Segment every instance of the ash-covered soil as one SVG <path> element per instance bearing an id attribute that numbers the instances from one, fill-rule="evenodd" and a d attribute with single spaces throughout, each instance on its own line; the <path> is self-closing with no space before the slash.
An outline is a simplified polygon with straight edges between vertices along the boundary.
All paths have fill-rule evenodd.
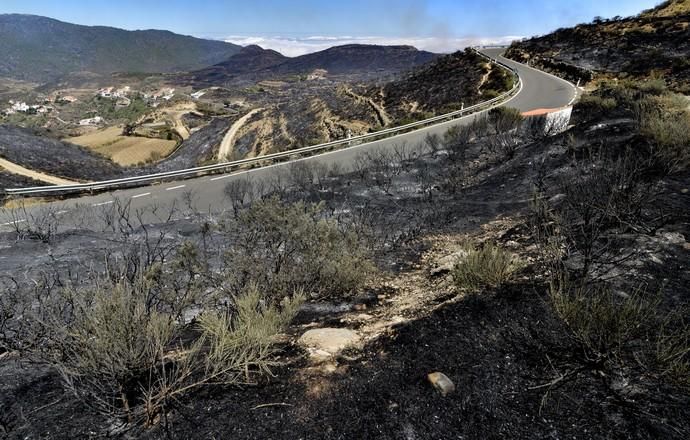
<path id="1" fill-rule="evenodd" d="M 587 81 L 592 79 L 591 73 L 634 80 L 653 78 L 661 78 L 679 92 L 687 93 L 690 89 L 690 71 L 688 62 L 690 34 L 687 0 L 675 0 L 671 2 L 664 2 L 657 7 L 634 17 L 606 19 L 599 18 L 592 23 L 578 25 L 572 28 L 561 28 L 550 34 L 525 40 L 512 45 L 506 53 L 508 57 L 565 76 L 574 82 L 580 80 Z"/>
<path id="2" fill-rule="evenodd" d="M 510 157 L 491 152 L 490 142 L 472 142 L 460 159 L 444 148 L 400 150 L 397 157 L 369 156 L 351 173 L 310 169 L 310 179 L 298 165 L 264 189 L 289 200 L 324 201 L 324 215 L 347 217 L 366 211 L 377 242 L 375 258 L 381 274 L 355 298 L 318 298 L 319 307 L 298 316 L 285 339 L 274 376 L 254 386 L 207 389 L 176 402 L 168 416 L 152 429 L 137 427 L 122 431 L 118 422 L 100 416 L 62 391 L 58 375 L 6 352 L 0 359 L 0 431 L 8 438 L 125 438 L 418 439 L 481 438 L 684 439 L 690 437 L 690 391 L 631 358 L 622 364 L 589 358 L 554 311 L 547 294 L 547 278 L 528 222 L 535 181 L 546 181 L 547 197 L 558 196 L 560 180 L 577 172 L 574 157 L 585 154 L 587 146 L 604 140 L 610 150 L 638 143 L 627 122 L 602 120 L 574 127 L 568 133 L 544 139 L 524 141 Z M 646 280 L 650 290 L 662 288 L 664 310 L 680 309 L 690 304 L 688 261 L 690 257 L 690 222 L 688 216 L 690 176 L 685 172 L 665 177 L 655 184 L 655 196 L 648 210 L 662 213 L 665 220 L 653 230 L 629 234 L 638 254 L 619 269 L 618 285 L 623 286 L 633 278 Z M 55 265 L 63 271 L 94 264 L 114 244 L 107 232 L 76 229 L 43 242 L 3 234 L 0 252 L 0 274 L 30 278 Z M 466 243 L 494 242 L 520 256 L 528 264 L 510 285 L 473 294 L 456 291 L 447 269 L 439 269 L 441 262 Z M 348 327 L 366 336 L 365 344 L 319 364 L 294 343 L 305 330 L 315 327 Z M 212 220 L 181 204 L 169 225 L 147 226 L 147 233 L 169 241 L 200 240 L 200 231 Z M 425 377 L 436 370 L 444 373 L 455 383 L 456 391 L 441 398 Z"/>

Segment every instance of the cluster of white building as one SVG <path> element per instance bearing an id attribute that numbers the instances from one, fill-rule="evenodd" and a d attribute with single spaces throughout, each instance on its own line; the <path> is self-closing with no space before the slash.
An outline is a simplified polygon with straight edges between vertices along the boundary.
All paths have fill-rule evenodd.
<path id="1" fill-rule="evenodd" d="M 28 105 L 27 103 L 20 101 L 16 101 L 10 100 L 9 102 L 10 106 L 2 111 L 3 114 L 8 115 L 19 113 L 33 113 L 42 114 L 50 112 L 53 110 L 53 107 L 42 105 Z"/>
<path id="2" fill-rule="evenodd" d="M 63 96 L 58 92 L 54 92 L 45 98 L 43 104 L 31 105 L 21 101 L 9 101 L 10 107 L 0 111 L 1 114 L 8 115 L 18 113 L 41 114 L 52 112 L 55 108 L 48 104 L 70 104 L 79 100 L 72 96 Z M 116 107 L 128 107 L 132 102 L 131 96 L 134 92 L 129 85 L 120 88 L 112 87 L 105 87 L 100 89 L 96 92 L 96 96 L 116 100 Z M 175 95 L 175 88 L 163 88 L 153 92 L 140 94 L 142 97 L 147 100 L 150 106 L 154 108 L 158 107 L 161 101 L 170 101 Z M 89 126 L 104 124 L 103 118 L 98 117 L 84 119 L 78 122 L 80 125 Z M 197 99 L 203 96 L 204 92 L 197 92 L 193 98 Z"/>
<path id="3" fill-rule="evenodd" d="M 130 86 L 126 86 L 117 90 L 115 87 L 108 87 L 97 90 L 97 95 L 101 97 L 108 98 L 127 98 L 131 91 Z"/>
<path id="4" fill-rule="evenodd" d="M 158 100 L 170 101 L 175 95 L 175 89 L 171 88 L 167 88 L 151 93 L 144 93 L 143 98 L 153 102 L 151 103 L 151 107 L 155 108 L 159 106 Z"/>

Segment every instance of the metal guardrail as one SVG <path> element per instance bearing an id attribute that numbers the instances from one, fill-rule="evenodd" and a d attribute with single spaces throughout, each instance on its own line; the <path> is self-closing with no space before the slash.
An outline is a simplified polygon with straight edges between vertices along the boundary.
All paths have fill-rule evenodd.
<path id="1" fill-rule="evenodd" d="M 495 106 L 518 92 L 522 87 L 522 82 L 516 69 L 509 66 L 480 52 L 475 51 L 480 55 L 508 70 L 515 76 L 516 80 L 511 90 L 487 101 L 456 111 L 423 120 L 362 135 L 282 152 L 251 158 L 181 170 L 95 182 L 77 184 L 4 189 L 10 195 L 55 194 L 89 191 L 96 191 L 128 186 L 135 184 L 161 180 L 174 177 L 194 177 L 215 171 L 226 170 L 236 167 L 256 164 L 267 161 L 274 161 L 293 156 L 316 152 L 339 146 L 351 147 L 353 142 L 373 140 L 382 136 L 388 137 L 406 131 L 469 115 Z"/>

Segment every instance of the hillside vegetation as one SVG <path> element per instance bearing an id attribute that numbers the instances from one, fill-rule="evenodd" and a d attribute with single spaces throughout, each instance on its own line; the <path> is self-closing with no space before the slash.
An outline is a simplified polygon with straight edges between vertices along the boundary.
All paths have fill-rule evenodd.
<path id="1" fill-rule="evenodd" d="M 36 82 L 47 82 L 69 73 L 84 71 L 105 74 L 116 72 L 172 72 L 193 70 L 218 63 L 237 53 L 241 47 L 224 42 L 199 39 L 158 30 L 128 31 L 108 27 L 75 25 L 39 16 L 7 14 L 0 16 L 0 51 L 3 55 L 0 61 L 0 76 Z"/>
<path id="2" fill-rule="evenodd" d="M 553 71 L 574 80 L 592 80 L 595 76 L 637 79 L 664 78 L 674 90 L 690 93 L 690 0 L 673 0 L 664 3 L 635 17 L 606 19 L 595 18 L 594 22 L 556 31 L 550 34 L 515 43 L 507 50 L 507 57 Z"/>

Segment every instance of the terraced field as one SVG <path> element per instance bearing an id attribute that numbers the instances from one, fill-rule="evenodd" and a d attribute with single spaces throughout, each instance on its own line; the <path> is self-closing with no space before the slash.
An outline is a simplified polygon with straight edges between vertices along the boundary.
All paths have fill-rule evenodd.
<path id="1" fill-rule="evenodd" d="M 116 126 L 75 137 L 67 139 L 67 141 L 86 147 L 109 158 L 115 162 L 123 166 L 129 166 L 138 164 L 151 159 L 158 159 L 166 157 L 175 150 L 177 142 L 173 140 L 169 140 L 132 136 L 122 136 L 122 127 Z"/>

